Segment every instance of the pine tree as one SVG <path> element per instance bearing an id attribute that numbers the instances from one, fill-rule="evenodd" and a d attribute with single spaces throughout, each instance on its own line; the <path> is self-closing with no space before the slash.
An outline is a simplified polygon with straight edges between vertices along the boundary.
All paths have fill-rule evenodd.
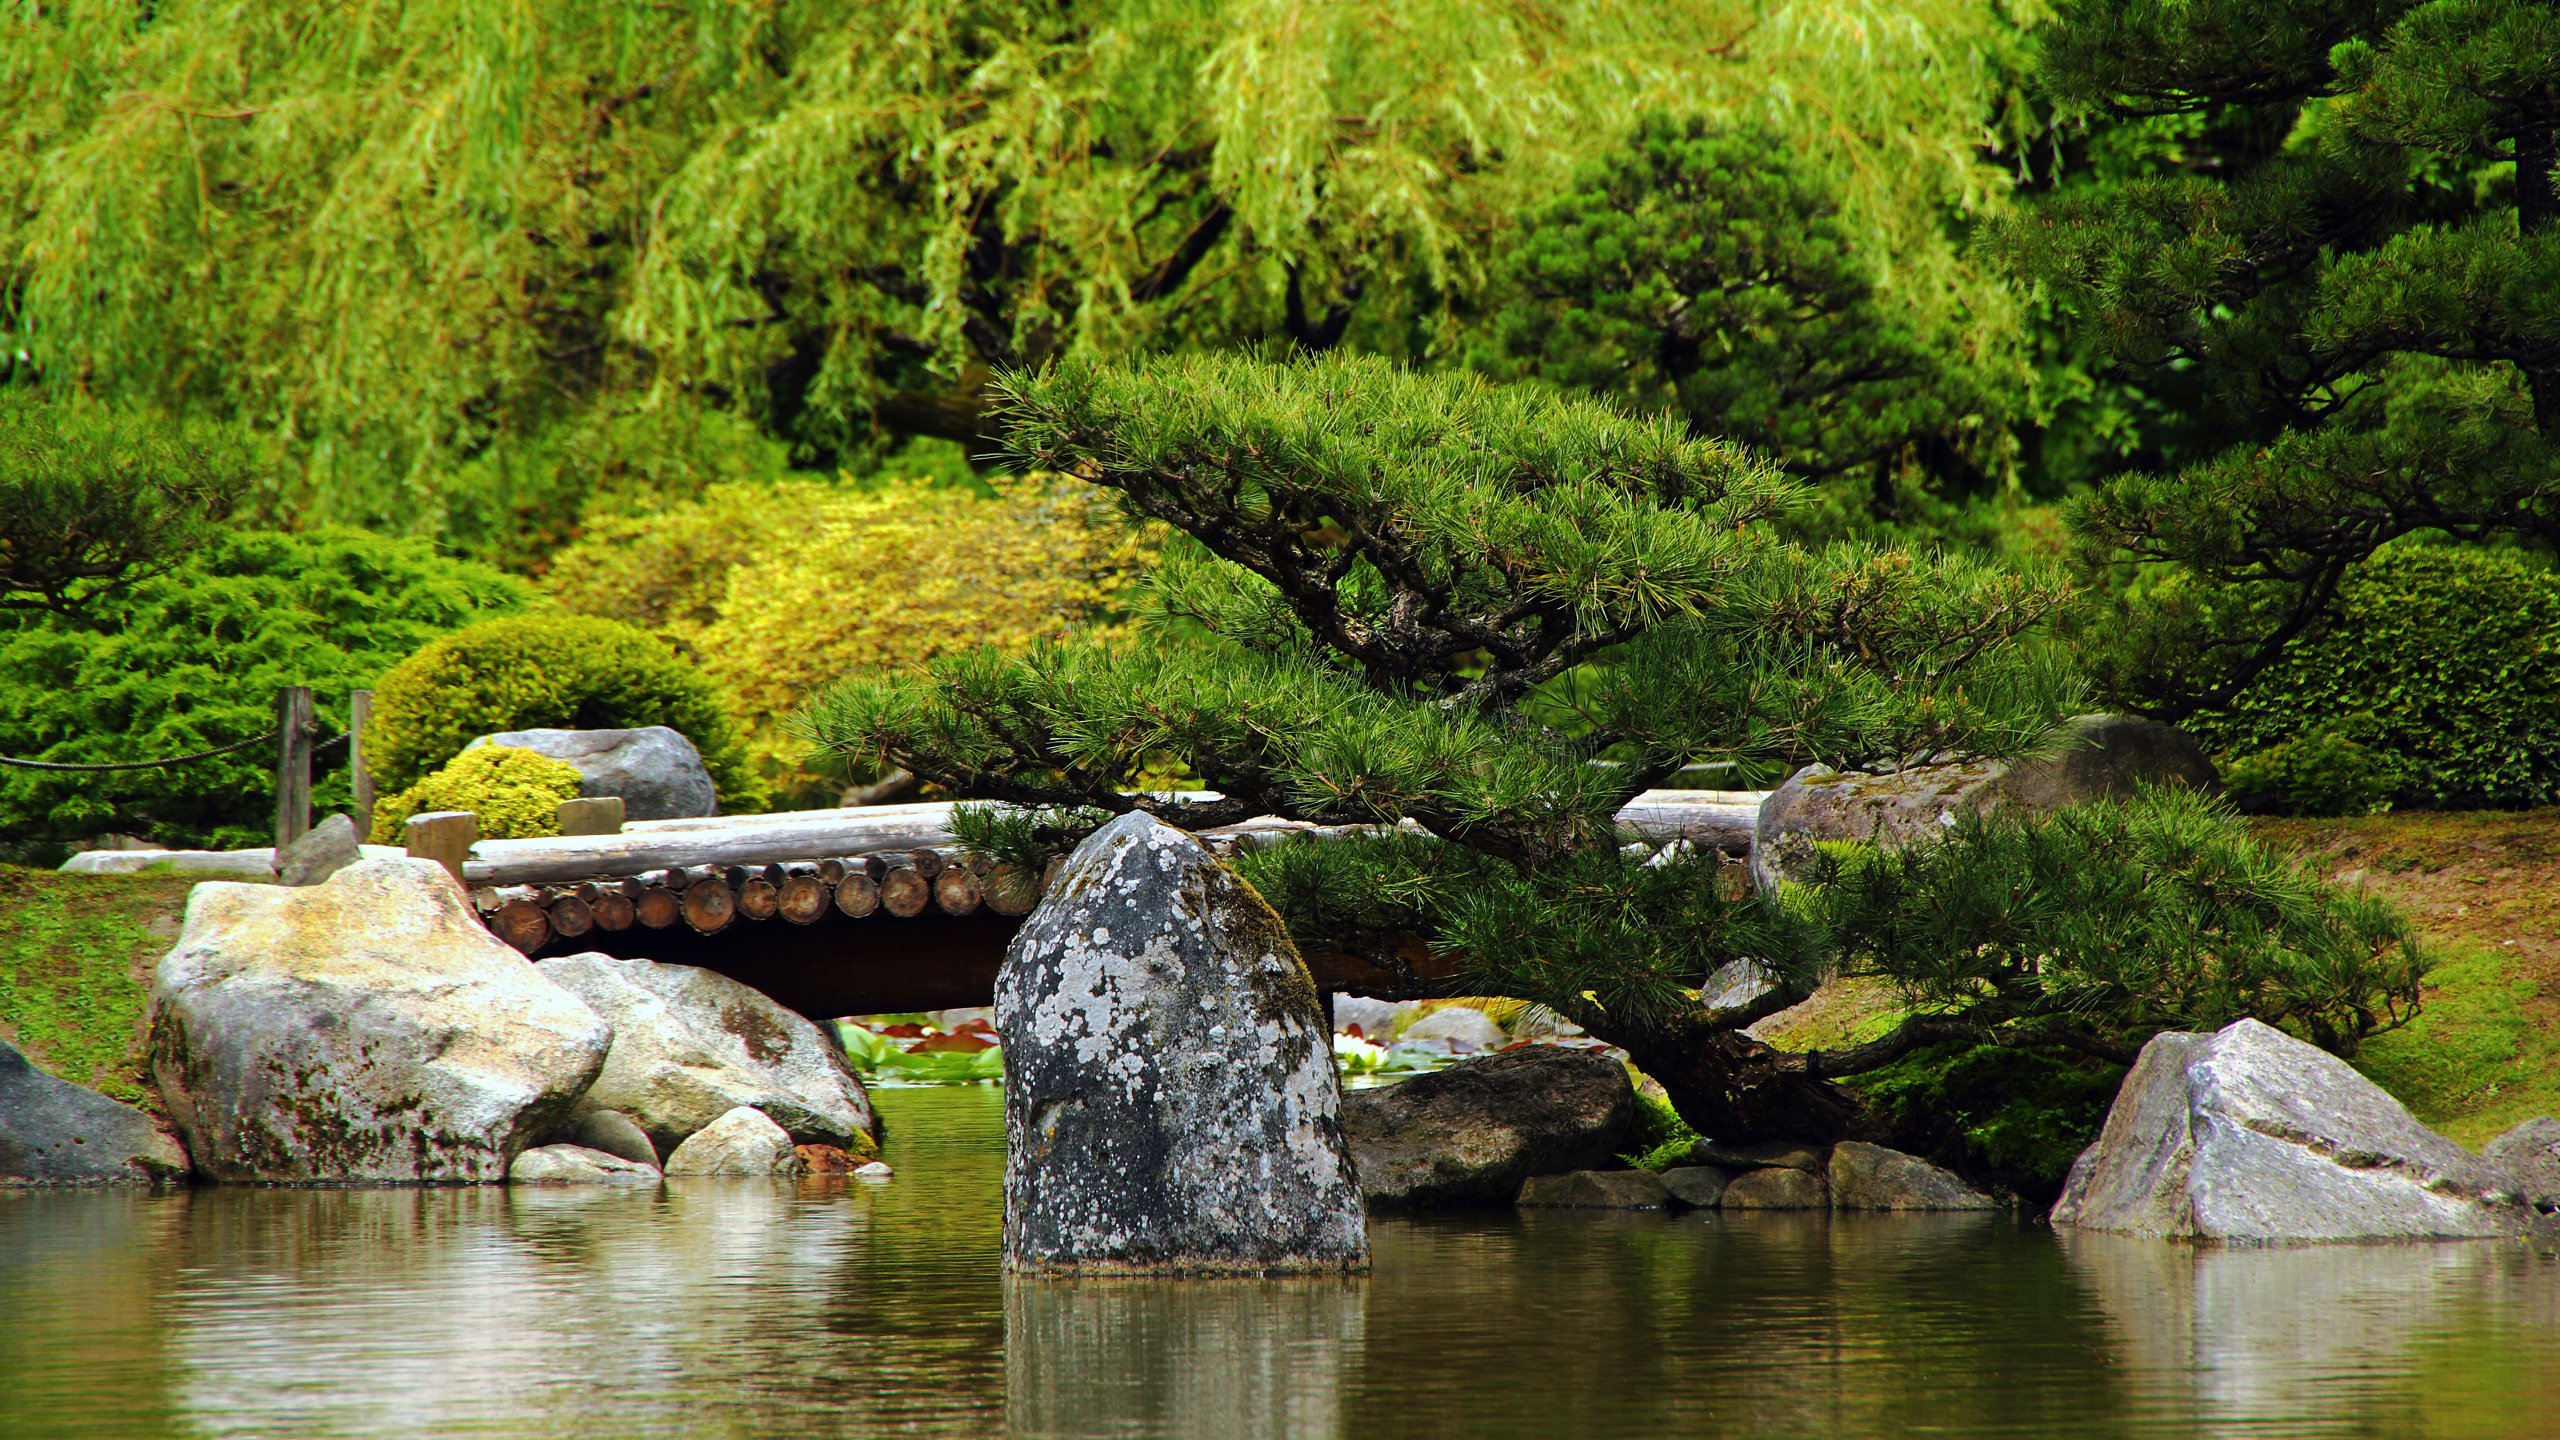
<path id="1" fill-rule="evenodd" d="M 2437 0 L 2433 3 L 2077 0 L 2062 5 L 2040 53 L 2041 80 L 2064 107 L 2182 126 L 2187 142 L 2158 172 L 2065 189 L 2009 229 L 2000 249 L 2054 294 L 2127 371 L 2173 374 L 2223 448 L 2171 470 L 2120 475 L 2077 506 L 2073 519 L 2094 573 L 2108 571 L 2113 610 L 2089 630 L 2106 685 L 2169 718 L 2226 705 L 2326 614 L 2343 577 L 2382 544 L 2417 531 L 2560 542 L 2560 488 L 2551 437 L 2560 419 L 2560 211 L 2553 172 L 2560 135 L 2560 7 L 2523 0 Z"/>
<path id="2" fill-rule="evenodd" d="M 1147 581 L 1134 641 L 1079 637 L 1013 657 L 985 651 L 939 661 L 928 676 L 848 679 L 812 708 L 810 732 L 848 760 L 904 766 L 960 794 L 1013 803 L 962 812 L 971 844 L 1033 865 L 1113 813 L 1143 810 L 1192 829 L 1269 815 L 1360 830 L 1252 852 L 1239 861 L 1309 950 L 1353 953 L 1420 994 L 1437 984 L 1413 963 L 1429 947 L 1464 958 L 1463 990 L 1535 999 L 1629 1049 L 1704 1133 L 1838 1135 L 1853 1124 L 1855 1102 L 1834 1080 L 1951 1038 L 2122 1058 L 2163 1018 L 2214 1021 L 2218 995 L 2270 994 L 2351 1039 L 2415 986 L 2392 921 L 2263 856 L 2207 811 L 2140 808 L 2069 831 L 1991 826 L 1915 862 L 1859 862 L 1805 895 L 1757 896 L 1712 854 L 1625 851 L 1611 817 L 1629 798 L 1696 761 L 1778 775 L 1798 765 L 2016 753 L 2038 742 L 2075 698 L 2070 662 L 2036 632 L 2063 596 L 2053 583 L 1967 561 L 1848 546 L 1809 550 L 1784 538 L 1779 523 L 1801 490 L 1736 447 L 1545 390 L 1344 357 L 1289 364 L 1197 356 L 1113 369 L 1073 363 L 999 382 L 1000 414 L 1024 466 L 1087 476 L 1180 537 Z M 1914 1013 L 1891 1037 L 1842 1051 L 1783 1056 L 1740 1033 L 1846 964 L 1906 985 Z M 1710 1009 L 1700 986 L 1738 959 L 1764 967 L 1774 984 L 1753 1002 Z M 2145 930 L 2146 888 L 2175 874 L 2196 899 Z M 2171 981 L 2162 946 L 2231 978 L 2225 991 Z M 1149 794 L 1148 778 L 1173 772 L 1221 794 L 1205 804 Z"/>

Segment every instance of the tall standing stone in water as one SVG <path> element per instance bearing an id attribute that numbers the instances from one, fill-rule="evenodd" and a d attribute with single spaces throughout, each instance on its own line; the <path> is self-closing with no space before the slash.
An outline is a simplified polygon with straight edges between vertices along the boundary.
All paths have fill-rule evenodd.
<path id="1" fill-rule="evenodd" d="M 1007 1127 L 1005 1255 L 1018 1271 L 1190 1274 L 1343 1272 L 1367 1265 L 1364 1204 L 1344 1139 L 1330 1043 L 1313 982 L 1278 918 L 1256 893 L 1182 832 L 1135 813 L 1098 830 L 1072 854 L 1052 892 L 1016 935 L 996 982 L 995 1015 L 1005 1052 Z"/>

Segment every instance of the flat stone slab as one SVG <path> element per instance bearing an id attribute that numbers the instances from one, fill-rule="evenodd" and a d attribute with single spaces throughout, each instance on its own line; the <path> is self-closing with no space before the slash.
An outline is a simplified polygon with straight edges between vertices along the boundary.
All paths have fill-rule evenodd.
<path id="1" fill-rule="evenodd" d="M 1530 1177 L 1522 1185 L 1516 1203 L 1523 1208 L 1659 1209 L 1667 1207 L 1673 1199 L 1662 1177 L 1644 1170 L 1580 1171 Z"/>

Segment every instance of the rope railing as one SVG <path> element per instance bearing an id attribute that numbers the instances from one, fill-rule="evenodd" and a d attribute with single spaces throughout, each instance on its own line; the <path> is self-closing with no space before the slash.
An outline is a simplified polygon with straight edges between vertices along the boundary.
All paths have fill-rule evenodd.
<path id="1" fill-rule="evenodd" d="M 274 741 L 281 733 L 281 729 L 271 729 L 263 734 L 228 744 L 159 760 L 109 763 L 77 763 L 40 761 L 0 755 L 0 766 L 51 772 L 119 772 L 168 768 L 243 750 Z M 352 732 L 342 732 L 313 746 L 314 754 L 350 740 Z"/>

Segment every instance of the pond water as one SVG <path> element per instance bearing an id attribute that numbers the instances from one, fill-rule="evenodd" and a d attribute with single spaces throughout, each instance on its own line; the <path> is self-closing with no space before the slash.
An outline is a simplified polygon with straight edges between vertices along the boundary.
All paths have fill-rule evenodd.
<path id="1" fill-rule="evenodd" d="M 2248 1435 L 2560 1437 L 2560 1264 L 2508 1244 L 2227 1252 L 2061 1238 L 2008 1220 L 1689 1215 L 1503 1214 L 1374 1224 L 1375 1274 L 1357 1282 L 1006 1282 L 999 1274 L 1000 1095 L 984 1088 L 879 1092 L 898 1175 L 888 1183 L 690 1181 L 655 1192 L 471 1190 L 209 1190 L 161 1196 L 0 1192 L 0 1436 L 508 1437 L 993 1436 L 1747 1437 Z"/>

